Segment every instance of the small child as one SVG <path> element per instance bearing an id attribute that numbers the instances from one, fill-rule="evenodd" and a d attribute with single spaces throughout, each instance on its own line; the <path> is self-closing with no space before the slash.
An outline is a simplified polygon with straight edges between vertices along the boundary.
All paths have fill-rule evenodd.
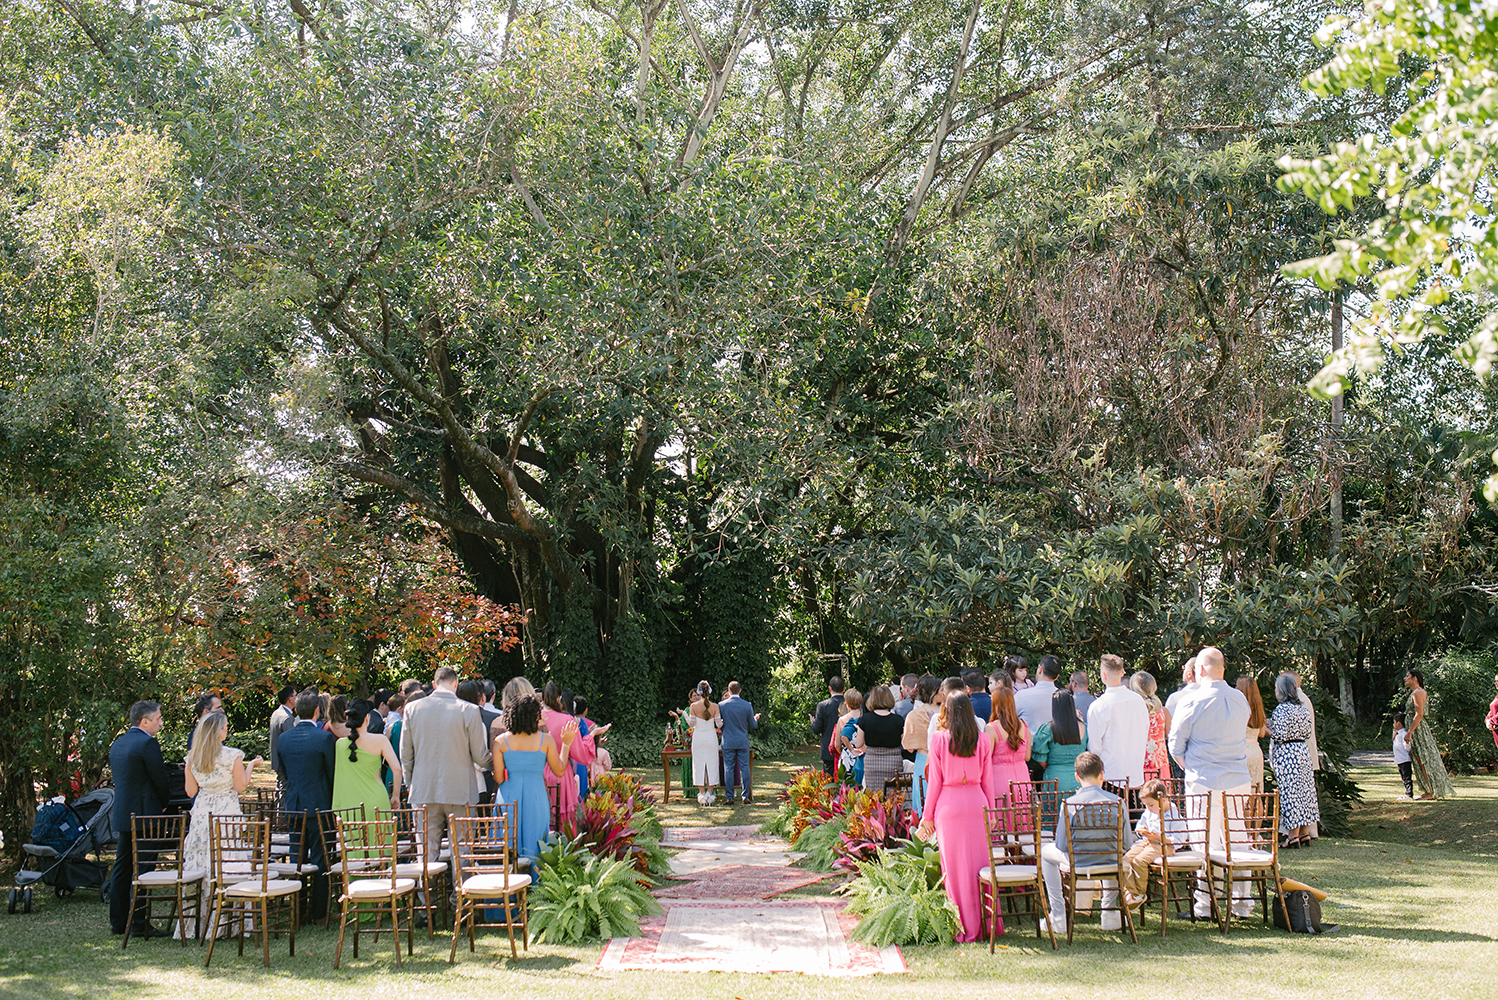
<path id="1" fill-rule="evenodd" d="M 1409 748 L 1405 741 L 1406 733 L 1404 715 L 1394 715 L 1393 756 L 1405 789 L 1404 799 L 1413 799 L 1412 763 Z"/>
<path id="2" fill-rule="evenodd" d="M 1137 840 L 1124 857 L 1123 885 L 1126 905 L 1132 910 L 1145 901 L 1150 867 L 1163 856 L 1168 856 L 1189 845 L 1184 823 L 1179 813 L 1170 802 L 1163 782 L 1157 778 L 1144 783 L 1140 790 L 1140 799 L 1145 809 L 1135 827 Z"/>

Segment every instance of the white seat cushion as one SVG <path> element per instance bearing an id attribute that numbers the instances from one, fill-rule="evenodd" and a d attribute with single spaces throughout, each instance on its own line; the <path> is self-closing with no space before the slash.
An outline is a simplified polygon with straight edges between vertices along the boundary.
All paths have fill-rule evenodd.
<path id="1" fill-rule="evenodd" d="M 1231 866 L 1235 868 L 1241 867 L 1252 868 L 1267 867 L 1273 863 L 1274 857 L 1272 852 L 1245 848 L 1232 851 Z M 1226 867 L 1229 863 L 1227 852 L 1223 850 L 1214 850 L 1209 853 L 1213 864 Z"/>
<path id="2" fill-rule="evenodd" d="M 388 879 L 371 879 L 357 880 L 350 883 L 346 895 L 354 899 L 381 898 L 404 894 L 414 890 L 416 883 L 414 879 L 404 878 L 396 878 L 393 883 Z"/>
<path id="3" fill-rule="evenodd" d="M 1003 885 L 1033 883 L 1036 879 L 1036 869 L 1034 865 L 1002 865 L 997 868 L 985 867 L 979 870 L 979 880 Z"/>
<path id="4" fill-rule="evenodd" d="M 278 897 L 299 892 L 303 885 L 298 881 L 294 881 L 277 879 L 268 881 L 263 889 L 260 880 L 238 883 L 230 886 L 223 892 L 226 896 L 236 898 Z"/>
<path id="5" fill-rule="evenodd" d="M 316 865 L 308 863 L 299 865 L 288 862 L 272 862 L 268 867 L 273 874 L 280 876 L 293 876 L 313 874 L 319 870 Z"/>
<path id="6" fill-rule="evenodd" d="M 1105 864 L 1081 866 L 1076 869 L 1076 875 L 1080 878 L 1090 878 L 1102 876 L 1115 876 L 1118 870 L 1116 865 L 1110 862 Z M 1069 863 L 1064 863 L 1060 865 L 1061 872 L 1071 872 Z"/>
<path id="7" fill-rule="evenodd" d="M 206 877 L 206 871 L 199 869 L 184 869 L 180 877 L 175 869 L 143 872 L 135 878 L 135 884 L 145 886 L 153 886 L 172 885 L 177 883 L 190 884 L 201 880 Z"/>
<path id="8" fill-rule="evenodd" d="M 492 874 L 484 874 L 471 876 L 462 883 L 460 890 L 464 895 L 500 895 L 517 891 L 530 885 L 533 879 L 528 875 L 512 873 L 508 875 Z"/>
<path id="9" fill-rule="evenodd" d="M 445 862 L 435 861 L 430 863 L 420 862 L 414 862 L 400 863 L 396 865 L 396 872 L 398 876 L 416 878 L 439 875 L 447 871 L 448 867 Z"/>
<path id="10" fill-rule="evenodd" d="M 1175 853 L 1163 859 L 1168 867 L 1175 869 L 1198 869 L 1205 863 L 1205 852 L 1194 850 L 1183 850 Z"/>

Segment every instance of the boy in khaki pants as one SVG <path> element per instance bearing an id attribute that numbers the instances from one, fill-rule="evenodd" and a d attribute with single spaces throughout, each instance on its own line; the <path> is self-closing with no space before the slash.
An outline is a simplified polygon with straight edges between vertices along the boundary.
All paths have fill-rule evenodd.
<path id="1" fill-rule="evenodd" d="M 1124 856 L 1123 884 L 1126 905 L 1132 910 L 1144 902 L 1151 866 L 1163 856 L 1168 856 L 1189 844 L 1184 822 L 1179 812 L 1170 804 L 1163 781 L 1156 779 L 1145 782 L 1140 789 L 1140 798 L 1145 810 L 1135 826 L 1136 841 Z"/>

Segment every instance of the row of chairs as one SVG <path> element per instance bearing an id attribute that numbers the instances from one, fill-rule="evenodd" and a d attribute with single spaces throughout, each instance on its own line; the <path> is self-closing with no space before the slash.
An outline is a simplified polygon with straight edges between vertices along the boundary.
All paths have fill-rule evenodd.
<path id="1" fill-rule="evenodd" d="M 1137 943 L 1133 914 L 1122 900 L 1122 877 L 1128 834 L 1139 813 L 1134 808 L 1097 804 L 1066 806 L 1054 782 L 1015 783 L 985 813 L 990 864 L 979 873 L 981 899 L 992 952 L 1004 901 L 1016 916 L 1034 918 L 1038 939 L 1048 903 L 1040 861 L 1047 846 L 1053 844 L 1057 818 L 1063 826 L 1069 850 L 1058 859 L 1066 901 L 1067 939 L 1070 944 L 1080 895 L 1109 882 L 1119 885 L 1121 925 Z M 1176 835 L 1190 845 L 1158 859 L 1150 867 L 1144 906 L 1157 906 L 1163 938 L 1171 908 L 1184 906 L 1194 923 L 1193 893 L 1200 878 L 1210 887 L 1211 917 L 1226 935 L 1232 920 L 1232 894 L 1234 883 L 1257 887 L 1263 920 L 1269 922 L 1271 893 L 1283 904 L 1278 857 L 1279 793 L 1187 794 L 1174 790 L 1170 799 L 1182 816 Z M 1109 789 L 1126 803 L 1138 803 L 1137 789 L 1116 786 Z M 1048 928 L 1052 947 L 1056 947 L 1054 928 Z M 1087 863 L 1078 862 L 1078 854 L 1086 854 Z"/>
<path id="2" fill-rule="evenodd" d="M 401 962 L 399 937 L 404 925 L 408 955 L 413 952 L 416 911 L 424 911 L 430 940 L 438 919 L 445 919 L 450 888 L 457 901 L 449 960 L 455 960 L 458 939 L 466 928 L 472 952 L 477 927 L 505 928 L 515 957 L 515 930 L 528 951 L 527 893 L 531 877 L 517 869 L 515 806 L 497 805 L 471 816 L 451 818 L 452 840 L 443 839 L 438 860 L 426 860 L 421 809 L 381 810 L 373 821 L 366 818 L 363 807 L 320 813 L 314 836 L 322 837 L 328 871 L 307 862 L 308 833 L 304 814 L 268 812 L 257 817 L 210 816 L 209 871 L 189 869 L 184 849 L 188 819 L 182 815 L 133 817 L 132 862 L 137 873 L 132 883 L 131 911 L 150 921 L 166 917 L 183 940 L 208 938 L 207 967 L 221 929 L 238 938 L 240 955 L 250 934 L 259 936 L 267 967 L 270 962 L 270 937 L 286 933 L 291 954 L 314 879 L 325 877 L 341 889 L 339 938 L 333 966 L 339 967 L 346 934 L 352 929 L 355 958 L 363 935 L 394 934 L 397 965 Z M 455 882 L 448 876 L 453 858 L 460 876 Z M 205 885 L 213 886 L 205 908 Z"/>

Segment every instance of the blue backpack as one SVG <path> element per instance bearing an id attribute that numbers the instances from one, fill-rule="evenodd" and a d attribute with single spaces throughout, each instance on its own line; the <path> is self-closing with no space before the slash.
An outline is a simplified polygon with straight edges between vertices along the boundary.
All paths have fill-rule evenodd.
<path id="1" fill-rule="evenodd" d="M 59 854 L 66 854 L 84 833 L 85 827 L 72 808 L 60 801 L 53 801 L 44 805 L 38 810 L 28 843 L 55 849 Z"/>

